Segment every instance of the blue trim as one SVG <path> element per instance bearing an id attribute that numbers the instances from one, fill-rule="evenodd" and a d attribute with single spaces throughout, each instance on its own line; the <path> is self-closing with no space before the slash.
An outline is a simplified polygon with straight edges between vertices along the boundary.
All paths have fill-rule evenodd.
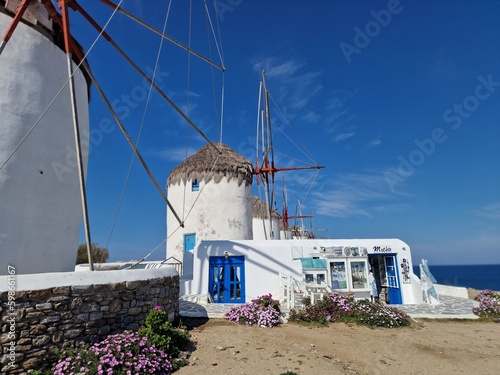
<path id="1" fill-rule="evenodd" d="M 194 249 L 194 248 L 196 244 L 196 234 L 194 233 L 187 233 L 189 234 L 184 234 L 184 252 L 186 252 Z"/>
<path id="2" fill-rule="evenodd" d="M 192 183 L 192 191 L 199 191 L 199 184 L 197 179 L 195 179 Z"/>
<path id="3" fill-rule="evenodd" d="M 386 274 L 388 282 L 388 292 L 389 300 L 390 304 L 402 304 L 402 296 L 400 286 L 399 273 L 397 257 L 397 254 L 389 254 L 384 256 L 384 261 L 386 269 Z M 393 264 L 390 264 L 390 267 L 394 267 L 394 273 L 389 274 L 387 267 L 387 262 L 388 258 L 392 260 Z M 389 281 L 389 277 L 391 277 L 392 282 Z"/>

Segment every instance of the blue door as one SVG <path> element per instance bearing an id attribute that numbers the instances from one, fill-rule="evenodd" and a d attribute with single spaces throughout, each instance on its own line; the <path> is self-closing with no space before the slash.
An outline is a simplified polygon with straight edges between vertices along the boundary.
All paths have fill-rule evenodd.
<path id="1" fill-rule="evenodd" d="M 384 258 L 386 271 L 388 291 L 389 300 L 390 304 L 402 304 L 402 300 L 401 291 L 399 287 L 398 269 L 397 268 L 396 256 L 385 256 Z"/>
<path id="2" fill-rule="evenodd" d="M 245 303 L 245 291 L 244 256 L 230 256 L 228 257 L 210 257 L 209 262 L 209 291 L 215 303 Z"/>

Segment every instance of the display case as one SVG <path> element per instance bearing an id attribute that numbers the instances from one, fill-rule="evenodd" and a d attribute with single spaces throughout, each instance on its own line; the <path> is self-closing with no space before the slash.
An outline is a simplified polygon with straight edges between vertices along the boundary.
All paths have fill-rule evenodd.
<path id="1" fill-rule="evenodd" d="M 382 287 L 398 288 L 399 286 L 398 278 L 397 273 L 396 261 L 394 256 L 385 256 L 383 260 L 379 264 L 380 282 Z"/>
<path id="2" fill-rule="evenodd" d="M 367 260 L 355 260 L 357 261 L 350 260 L 351 286 L 353 290 L 365 290 L 369 288 L 368 283 L 367 264 Z"/>
<path id="3" fill-rule="evenodd" d="M 329 262 L 330 274 L 330 283 L 332 291 L 339 291 L 343 292 L 352 291 L 365 291 L 369 290 L 368 279 L 368 264 L 366 258 L 346 258 L 342 259 L 338 259 Z"/>
<path id="4" fill-rule="evenodd" d="M 348 290 L 347 282 L 346 269 L 346 261 L 342 260 L 338 260 L 334 261 L 331 261 L 330 264 L 331 285 L 331 289 L 335 291 L 342 290 Z"/>

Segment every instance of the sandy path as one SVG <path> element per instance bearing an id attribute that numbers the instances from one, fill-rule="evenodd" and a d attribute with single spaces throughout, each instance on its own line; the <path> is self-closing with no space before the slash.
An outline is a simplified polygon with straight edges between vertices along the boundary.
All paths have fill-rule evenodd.
<path id="1" fill-rule="evenodd" d="M 212 319 L 190 331 L 196 347 L 192 353 L 189 366 L 177 371 L 178 375 L 201 374 L 280 374 L 290 370 L 300 375 L 309 374 L 399 374 L 446 374 L 500 375 L 500 324 L 468 321 L 420 321 L 407 328 L 397 329 L 382 329 L 336 323 L 326 327 L 312 328 L 289 323 L 271 329 L 244 326 L 218 319 Z M 201 321 L 190 322 L 196 325 Z"/>

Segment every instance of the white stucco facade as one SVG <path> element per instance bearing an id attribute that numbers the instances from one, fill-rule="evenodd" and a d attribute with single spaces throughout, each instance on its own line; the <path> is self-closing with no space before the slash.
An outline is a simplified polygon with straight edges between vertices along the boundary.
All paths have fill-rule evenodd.
<path id="1" fill-rule="evenodd" d="M 280 220 L 277 216 L 272 219 L 272 229 L 271 226 L 271 221 L 267 218 L 254 217 L 252 221 L 253 233 L 253 240 L 276 240 L 280 239 L 281 235 L 280 226 Z"/>
<path id="2" fill-rule="evenodd" d="M 392 287 L 401 300 L 396 303 L 394 299 L 391 303 L 413 304 L 422 302 L 422 290 L 420 281 L 413 272 L 410 246 L 398 239 L 306 239 L 300 240 L 253 241 L 203 241 L 190 253 L 192 269 L 186 269 L 181 282 L 181 296 L 200 295 L 211 295 L 213 287 L 210 280 L 213 269 L 211 261 L 217 258 L 230 261 L 232 257 L 244 259 L 244 271 L 241 282 L 245 302 L 250 301 L 256 297 L 270 293 L 274 296 L 282 295 L 280 275 L 290 276 L 296 283 L 296 287 L 303 290 L 309 285 L 319 282 L 318 274 L 323 275 L 322 282 L 335 292 L 346 293 L 354 293 L 356 298 L 370 298 L 370 287 L 368 283 L 368 273 L 373 267 L 374 261 L 387 258 L 395 261 Z M 346 286 L 335 285 L 333 266 L 337 264 L 345 264 Z M 357 286 L 352 283 L 354 266 L 361 266 L 363 285 Z M 304 260 L 317 259 L 325 265 L 324 269 L 306 269 Z M 310 282 L 307 275 L 311 276 Z"/>
<path id="3" fill-rule="evenodd" d="M 192 185 L 193 181 L 189 179 L 186 183 L 174 184 L 167 186 L 169 200 L 177 213 L 184 221 L 184 228 L 179 228 L 179 224 L 170 209 L 167 209 L 167 257 L 174 257 L 184 262 L 183 257 L 185 250 L 185 235 L 194 235 L 196 244 L 206 240 L 232 240 L 239 239 L 248 240 L 252 238 L 251 186 L 244 183 L 240 183 L 234 178 L 229 180 L 225 177 L 218 182 L 211 180 L 206 183 L 203 181 L 199 182 L 198 190 L 193 191 Z"/>
<path id="4" fill-rule="evenodd" d="M 66 83 L 68 76 L 66 55 L 50 40 L 39 32 L 21 22 L 0 57 L 0 70 L 2 74 L 0 81 L 0 165 L 4 163 L 36 123 L 37 125 L 0 171 L 0 257 L 3 263 L 15 266 L 18 274 L 70 271 L 74 268 L 82 215 L 70 96 L 67 86 L 52 103 L 58 92 Z M 88 132 L 89 127 L 87 82 L 79 69 L 74 76 L 85 166 L 88 154 Z M 0 12 L 0 31 L 5 32 L 12 21 L 11 17 Z M 0 269 L 0 274 L 5 274 L 7 267 Z"/>

